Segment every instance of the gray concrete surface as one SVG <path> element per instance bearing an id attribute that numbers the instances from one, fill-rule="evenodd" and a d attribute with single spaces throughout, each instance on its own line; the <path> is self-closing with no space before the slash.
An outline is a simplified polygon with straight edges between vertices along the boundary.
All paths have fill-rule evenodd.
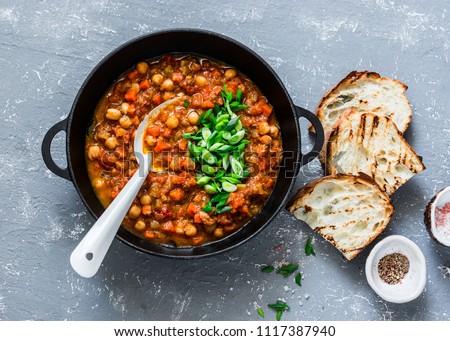
<path id="1" fill-rule="evenodd" d="M 276 318 L 265 306 L 279 298 L 284 298 L 292 308 L 283 318 L 291 320 L 450 320 L 450 250 L 436 245 L 430 238 L 422 221 L 423 209 L 436 190 L 450 184 L 450 112 L 450 3 L 446 1 L 424 1 L 370 0 L 358 1 L 206 1 L 136 0 L 50 1 L 0 0 L 0 104 L 1 126 L 0 183 L 0 320 L 260 320 L 255 307 L 262 306 L 266 312 L 266 320 Z M 378 240 L 390 234 L 402 234 L 414 240 L 426 255 L 428 274 L 426 290 L 416 301 L 398 306 L 384 302 L 368 287 L 363 270 L 371 246 L 351 263 L 344 261 L 337 251 L 320 238 L 315 238 L 316 257 L 305 257 L 303 250 L 307 238 L 314 235 L 307 226 L 294 220 L 288 213 L 282 211 L 265 231 L 241 247 L 218 256 L 194 261 L 179 261 L 148 256 L 115 241 L 99 273 L 92 279 L 79 278 L 69 266 L 69 254 L 94 221 L 87 212 L 71 183 L 56 177 L 46 170 L 40 155 L 40 143 L 49 127 L 67 115 L 80 86 L 91 69 L 111 50 L 130 39 L 143 34 L 176 27 L 190 27 L 208 29 L 230 36 L 254 49 L 277 71 L 297 104 L 313 109 L 326 90 L 350 71 L 369 69 L 390 77 L 395 77 L 409 85 L 408 96 L 414 109 L 413 122 L 405 136 L 423 158 L 428 170 L 414 178 L 394 195 L 395 213 L 387 231 Z M 299 261 L 304 276 L 303 287 L 297 287 L 293 279 L 259 272 L 259 264 Z M 316 161 L 304 169 L 297 182 L 297 187 L 320 175 L 320 166 Z M 65 165 L 64 134 L 59 134 L 54 144 L 53 152 L 59 163 Z M 304 144 L 310 147 L 310 138 L 304 133 Z"/>

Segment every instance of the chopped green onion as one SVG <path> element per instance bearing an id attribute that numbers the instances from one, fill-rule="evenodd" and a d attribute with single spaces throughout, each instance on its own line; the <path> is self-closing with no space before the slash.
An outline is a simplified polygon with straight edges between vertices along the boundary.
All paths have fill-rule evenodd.
<path id="1" fill-rule="evenodd" d="M 239 176 L 242 177 L 243 173 L 243 168 L 241 164 L 235 157 L 231 156 L 230 155 L 230 159 L 231 167 L 234 173 Z"/>
<path id="2" fill-rule="evenodd" d="M 208 139 L 211 135 L 212 134 L 210 129 L 206 127 L 205 126 L 202 130 L 202 136 L 204 141 L 207 141 Z"/>
<path id="3" fill-rule="evenodd" d="M 206 192 L 206 193 L 211 194 L 216 194 L 218 192 L 216 188 L 214 186 L 207 184 L 204 187 L 204 188 Z"/>
<path id="4" fill-rule="evenodd" d="M 216 163 L 216 159 L 213 154 L 206 149 L 202 150 L 202 159 L 209 164 L 213 165 L 214 164 Z"/>
<path id="5" fill-rule="evenodd" d="M 237 144 L 238 142 L 242 140 L 245 134 L 245 132 L 244 130 L 240 130 L 234 135 L 230 138 L 228 142 L 233 145 Z"/>
<path id="6" fill-rule="evenodd" d="M 203 176 L 197 179 L 197 184 L 200 186 L 205 186 L 211 179 L 212 178 L 207 176 Z"/>
<path id="7" fill-rule="evenodd" d="M 215 172 L 215 168 L 208 165 L 203 165 L 201 169 L 202 169 L 202 172 L 209 175 L 213 175 Z"/>
<path id="8" fill-rule="evenodd" d="M 228 212 L 232 210 L 232 207 L 228 206 L 223 206 L 225 207 L 217 208 L 217 213 L 219 214 Z"/>
<path id="9" fill-rule="evenodd" d="M 229 192 L 233 192 L 237 190 L 237 189 L 236 185 L 233 184 L 225 181 L 226 182 L 222 182 L 222 187 L 224 191 Z"/>

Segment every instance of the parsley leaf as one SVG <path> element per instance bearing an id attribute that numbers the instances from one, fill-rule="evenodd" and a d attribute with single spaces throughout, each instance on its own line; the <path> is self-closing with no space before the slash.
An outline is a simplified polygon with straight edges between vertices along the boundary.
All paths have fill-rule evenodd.
<path id="1" fill-rule="evenodd" d="M 301 281 L 302 277 L 301 273 L 298 273 L 295 278 L 295 281 L 298 286 L 302 286 L 302 285 Z"/>
<path id="2" fill-rule="evenodd" d="M 316 255 L 312 244 L 311 241 L 311 237 L 309 237 L 306 244 L 305 249 L 305 253 L 308 257 L 309 256 L 312 254 L 314 256 Z"/>
<path id="3" fill-rule="evenodd" d="M 261 272 L 268 273 L 270 273 L 274 271 L 274 266 L 272 265 L 268 265 L 264 267 L 261 270 Z"/>
<path id="4" fill-rule="evenodd" d="M 264 312 L 261 308 L 258 308 L 257 311 L 258 315 L 259 315 L 264 318 L 265 317 Z"/>
<path id="5" fill-rule="evenodd" d="M 280 267 L 277 271 L 277 273 L 282 275 L 285 277 L 287 277 L 298 269 L 299 265 L 295 263 L 291 263 Z"/>

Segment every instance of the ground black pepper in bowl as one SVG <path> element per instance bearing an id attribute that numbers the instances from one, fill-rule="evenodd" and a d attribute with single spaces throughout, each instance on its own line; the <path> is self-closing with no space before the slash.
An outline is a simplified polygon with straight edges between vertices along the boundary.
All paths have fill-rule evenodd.
<path id="1" fill-rule="evenodd" d="M 388 284 L 393 285 L 400 283 L 409 271 L 410 267 L 410 262 L 408 258 L 404 255 L 400 253 L 392 253 L 386 255 L 379 260 L 378 265 L 378 273 L 380 277 L 384 282 Z"/>

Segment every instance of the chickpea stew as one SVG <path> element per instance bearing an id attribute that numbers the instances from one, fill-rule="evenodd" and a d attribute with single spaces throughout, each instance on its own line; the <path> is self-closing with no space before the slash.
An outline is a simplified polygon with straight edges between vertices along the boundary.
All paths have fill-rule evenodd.
<path id="1" fill-rule="evenodd" d="M 282 154 L 281 138 L 278 125 L 271 106 L 255 84 L 238 71 L 222 63 L 194 56 L 178 55 L 166 55 L 156 60 L 142 61 L 116 81 L 101 99 L 94 114 L 93 123 L 86 140 L 86 157 L 88 172 L 94 190 L 104 208 L 110 204 L 138 168 L 133 149 L 133 143 L 135 132 L 141 121 L 151 110 L 163 102 L 178 96 L 184 96 L 174 105 L 168 106 L 152 117 L 144 137 L 146 147 L 153 157 L 153 171 L 148 176 L 122 223 L 123 227 L 147 240 L 162 244 L 180 246 L 195 246 L 218 240 L 241 228 L 261 210 L 274 187 Z"/>

